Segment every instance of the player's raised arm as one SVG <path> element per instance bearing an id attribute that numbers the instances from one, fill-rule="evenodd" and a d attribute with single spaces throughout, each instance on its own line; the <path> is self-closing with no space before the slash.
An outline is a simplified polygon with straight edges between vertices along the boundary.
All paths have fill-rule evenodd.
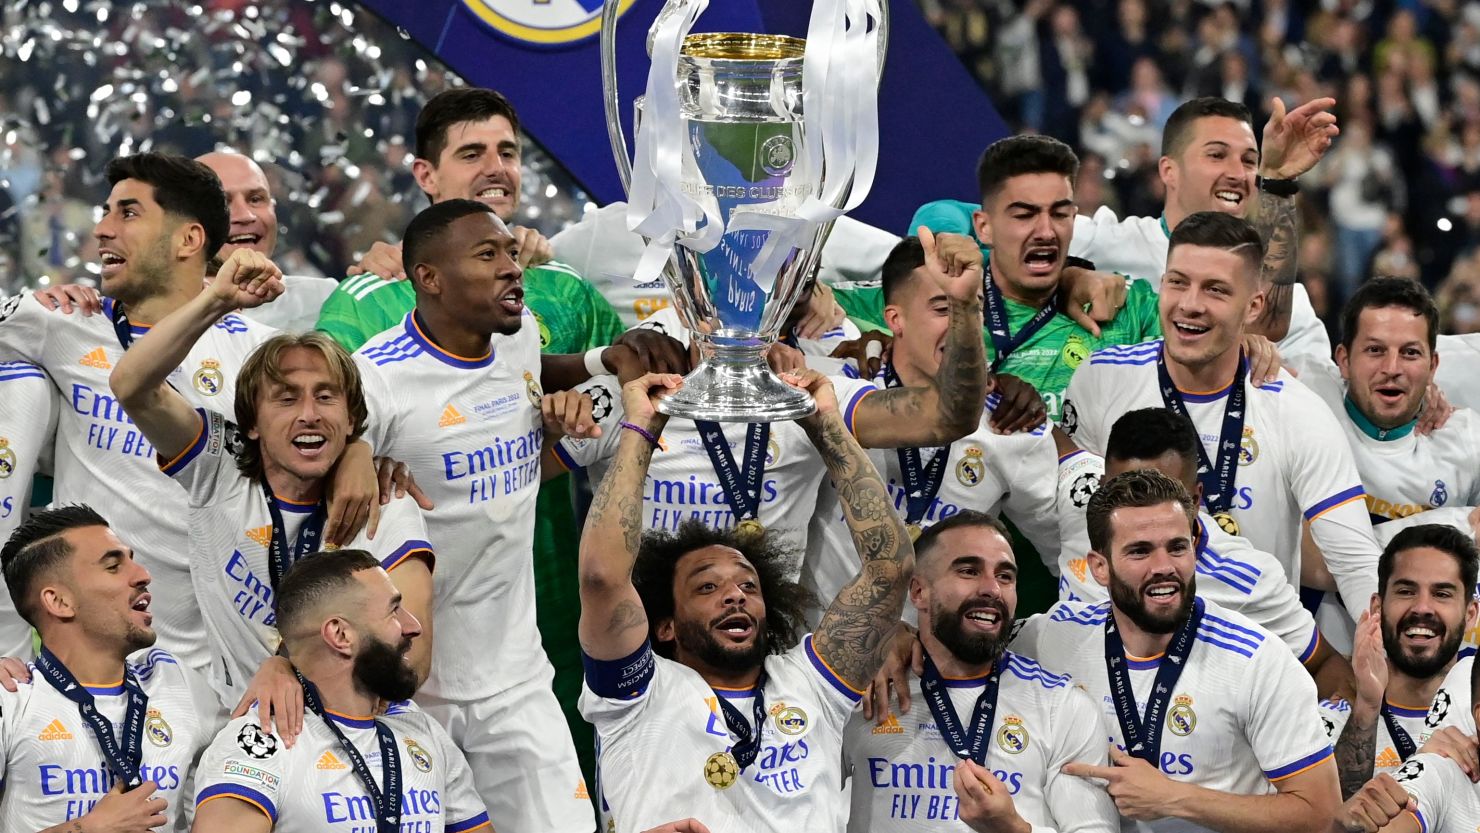
<path id="1" fill-rule="evenodd" d="M 881 665 L 894 627 L 898 624 L 914 556 L 912 543 L 902 519 L 895 510 L 878 472 L 842 421 L 830 381 L 813 370 L 790 377 L 793 383 L 806 388 L 816 399 L 818 412 L 799 421 L 823 458 L 835 487 L 853 541 L 862 562 L 862 569 L 830 604 L 812 638 L 815 651 L 838 677 L 856 690 L 863 691 Z"/>
<path id="2" fill-rule="evenodd" d="M 656 443 L 668 419 L 653 407 L 654 394 L 677 389 L 682 377 L 662 374 L 647 374 L 623 386 L 622 395 L 625 419 L 621 424 L 617 452 L 591 504 L 579 548 L 579 587 L 581 606 L 579 637 L 583 652 L 594 660 L 615 660 L 629 656 L 641 646 L 648 635 L 648 621 L 640 598 L 631 580 L 642 534 L 643 487 Z"/>
<path id="3" fill-rule="evenodd" d="M 987 371 L 982 325 L 983 263 L 980 248 L 969 238 L 958 235 L 933 235 L 926 227 L 919 228 L 924 255 L 924 268 L 936 292 L 943 293 L 949 320 L 939 371 L 932 384 L 888 389 L 865 397 L 858 405 L 853 418 L 853 432 L 863 446 L 874 448 L 939 446 L 965 436 L 978 428 L 986 395 Z"/>
<path id="4" fill-rule="evenodd" d="M 125 352 L 110 375 L 110 385 L 120 404 L 154 446 L 163 460 L 173 459 L 191 445 L 201 430 L 200 418 L 188 401 L 167 383 L 168 376 L 185 360 L 194 344 L 223 315 L 236 310 L 258 306 L 279 296 L 283 290 L 281 271 L 263 255 L 243 247 L 233 252 L 206 289 L 162 320 Z"/>

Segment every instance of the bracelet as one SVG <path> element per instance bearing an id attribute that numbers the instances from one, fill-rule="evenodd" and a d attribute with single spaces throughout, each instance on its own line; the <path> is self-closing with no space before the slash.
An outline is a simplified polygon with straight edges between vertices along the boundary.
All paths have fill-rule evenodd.
<path id="1" fill-rule="evenodd" d="M 584 355 L 584 365 L 587 372 L 592 376 L 606 375 L 610 373 L 603 361 L 602 357 L 607 347 L 597 347 L 587 351 Z"/>
<path id="2" fill-rule="evenodd" d="M 1298 181 L 1294 179 L 1273 179 L 1258 177 L 1258 189 L 1275 196 L 1288 198 L 1296 196 L 1300 190 Z"/>
<path id="3" fill-rule="evenodd" d="M 626 421 L 622 421 L 618 423 L 621 428 L 632 431 L 646 439 L 653 447 L 659 447 L 659 439 L 649 431 L 638 425 Z"/>

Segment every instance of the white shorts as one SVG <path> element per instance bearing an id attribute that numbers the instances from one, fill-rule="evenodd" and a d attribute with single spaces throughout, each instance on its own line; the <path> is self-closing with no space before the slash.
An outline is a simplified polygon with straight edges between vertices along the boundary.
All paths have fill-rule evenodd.
<path id="1" fill-rule="evenodd" d="M 450 701 L 423 693 L 417 695 L 416 703 L 444 727 L 469 761 L 479 796 L 485 803 L 494 830 L 539 833 L 592 833 L 597 824 L 566 722 L 552 689 L 553 669 L 541 656 L 541 669 L 534 677 L 492 697 L 471 701 Z"/>

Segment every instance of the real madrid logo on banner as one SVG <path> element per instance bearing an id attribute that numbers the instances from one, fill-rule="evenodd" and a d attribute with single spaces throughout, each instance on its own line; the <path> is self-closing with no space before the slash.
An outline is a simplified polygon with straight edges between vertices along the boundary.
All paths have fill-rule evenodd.
<path id="1" fill-rule="evenodd" d="M 1011 754 L 1019 754 L 1027 748 L 1029 741 L 1029 734 L 1020 717 L 1013 715 L 1004 717 L 1003 725 L 997 733 L 997 741 L 1000 748 Z"/>
<path id="2" fill-rule="evenodd" d="M 420 771 L 424 773 L 430 772 L 432 768 L 432 761 L 431 757 L 414 739 L 406 738 L 404 742 L 408 753 L 415 767 Z"/>
<path id="3" fill-rule="evenodd" d="M 170 726 L 164 719 L 158 710 L 151 708 L 146 713 L 145 733 L 148 738 L 155 746 L 166 747 L 172 743 L 172 730 Z"/>
<path id="4" fill-rule="evenodd" d="M 1184 694 L 1175 696 L 1173 706 L 1170 710 L 1167 717 L 1167 727 L 1173 734 L 1184 737 L 1190 735 L 1195 729 L 1197 718 L 1192 706 L 1194 700 L 1189 696 Z"/>
<path id="5" fill-rule="evenodd" d="M 8 438 L 0 437 L 0 479 L 7 478 L 11 476 L 14 472 L 17 464 L 16 454 L 9 446 Z"/>
<path id="6" fill-rule="evenodd" d="M 1251 465 L 1259 458 L 1259 446 L 1254 437 L 1254 428 L 1245 426 L 1240 444 L 1239 465 Z"/>
<path id="7" fill-rule="evenodd" d="M 958 480 L 963 486 L 972 487 L 978 485 L 983 481 L 985 474 L 985 466 L 983 458 L 984 451 L 978 446 L 967 446 L 963 451 L 963 457 L 958 462 L 955 468 L 955 474 Z"/>
<path id="8" fill-rule="evenodd" d="M 224 386 L 224 377 L 220 369 L 220 362 L 214 359 L 204 359 L 200 367 L 193 376 L 193 385 L 198 392 L 206 396 L 214 396 L 220 393 Z"/>
<path id="9" fill-rule="evenodd" d="M 534 408 L 538 410 L 542 408 L 542 388 L 531 372 L 525 371 L 524 376 L 527 391 L 529 399 Z"/>
<path id="10" fill-rule="evenodd" d="M 462 0 L 464 6 L 492 29 L 515 40 L 532 44 L 553 45 L 569 44 L 594 35 L 599 31 L 602 4 L 593 0 Z M 635 0 L 620 0 L 618 15 L 625 13 Z"/>

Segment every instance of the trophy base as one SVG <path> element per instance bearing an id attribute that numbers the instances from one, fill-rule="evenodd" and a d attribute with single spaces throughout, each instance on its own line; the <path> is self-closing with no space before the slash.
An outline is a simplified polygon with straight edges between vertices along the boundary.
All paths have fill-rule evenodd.
<path id="1" fill-rule="evenodd" d="M 673 394 L 658 400 L 657 409 L 668 416 L 703 421 L 746 423 L 790 421 L 815 413 L 816 404 L 810 395 L 785 383 L 764 364 L 737 364 L 709 359 L 701 363 L 685 377 L 683 387 Z"/>

